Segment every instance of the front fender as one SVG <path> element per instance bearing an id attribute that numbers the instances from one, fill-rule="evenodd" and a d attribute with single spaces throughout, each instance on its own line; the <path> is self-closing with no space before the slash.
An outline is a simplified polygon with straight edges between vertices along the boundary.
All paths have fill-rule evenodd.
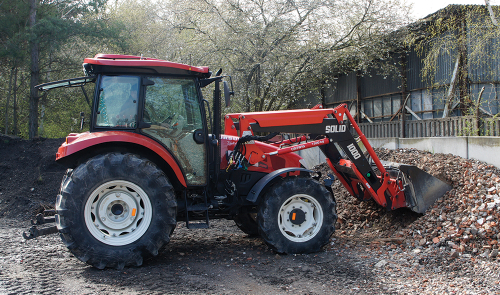
<path id="1" fill-rule="evenodd" d="M 252 202 L 250 203 L 256 204 L 263 189 L 273 180 L 281 175 L 285 173 L 294 172 L 298 172 L 296 171 L 303 172 L 312 173 L 313 171 L 304 168 L 294 167 L 290 167 L 288 168 L 284 168 L 280 169 L 268 174 L 261 179 L 251 188 L 250 192 L 247 196 L 247 201 Z"/>
<path id="2" fill-rule="evenodd" d="M 170 152 L 157 142 L 152 139 L 140 134 L 122 131 L 104 131 L 102 132 L 96 132 L 73 133 L 68 135 L 65 142 L 60 146 L 56 155 L 56 161 L 60 160 L 71 155 L 86 149 L 100 144 L 114 142 L 130 143 L 139 145 L 148 149 L 160 156 L 172 169 L 180 183 L 185 187 L 187 187 L 186 181 L 183 173 L 178 164 Z"/>

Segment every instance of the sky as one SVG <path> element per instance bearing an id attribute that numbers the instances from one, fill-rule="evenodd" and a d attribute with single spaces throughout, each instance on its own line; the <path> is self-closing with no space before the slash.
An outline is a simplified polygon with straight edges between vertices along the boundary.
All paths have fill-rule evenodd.
<path id="1" fill-rule="evenodd" d="M 413 4 L 413 16 L 418 19 L 422 18 L 443 8 L 450 4 L 469 4 L 484 5 L 486 1 L 482 0 L 405 0 L 409 3 Z M 490 0 L 490 5 L 500 5 L 500 0 Z"/>

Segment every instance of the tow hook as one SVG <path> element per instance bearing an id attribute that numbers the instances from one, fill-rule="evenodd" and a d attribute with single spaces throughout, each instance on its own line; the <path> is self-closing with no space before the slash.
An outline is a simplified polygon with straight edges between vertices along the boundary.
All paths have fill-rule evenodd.
<path id="1" fill-rule="evenodd" d="M 28 229 L 28 233 L 23 232 L 23 237 L 27 240 L 36 238 L 40 236 L 52 234 L 58 232 L 57 226 L 55 225 L 48 227 L 40 229 L 36 226 L 55 222 L 55 216 L 53 216 L 55 214 L 55 210 L 46 210 L 42 213 L 37 214 L 35 220 L 31 220 L 32 227 Z M 52 216 L 44 217 L 44 213 Z"/>
<path id="2" fill-rule="evenodd" d="M 29 230 L 29 234 L 28 234 L 25 232 L 23 232 L 23 237 L 27 240 L 33 239 L 38 237 L 39 236 L 51 234 L 59 232 L 58 231 L 57 226 L 52 226 L 47 228 L 39 229 L 35 226 L 32 226 Z"/>

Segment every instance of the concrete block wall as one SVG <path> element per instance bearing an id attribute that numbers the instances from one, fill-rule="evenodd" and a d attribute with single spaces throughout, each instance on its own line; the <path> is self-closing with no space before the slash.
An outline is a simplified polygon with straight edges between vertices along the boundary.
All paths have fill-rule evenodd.
<path id="1" fill-rule="evenodd" d="M 453 154 L 468 159 L 474 159 L 482 161 L 500 168 L 500 137 L 474 136 L 470 136 L 466 137 L 435 137 L 413 138 L 378 138 L 368 139 L 373 148 L 380 147 L 392 149 L 401 148 L 414 148 L 435 153 Z"/>
<path id="2" fill-rule="evenodd" d="M 373 148 L 386 148 L 390 149 L 405 148 L 414 148 L 435 153 L 453 154 L 468 159 L 476 159 L 496 166 L 500 168 L 500 137 L 472 136 L 467 137 L 435 137 L 413 138 L 374 138 L 368 139 Z M 298 154 L 303 157 L 307 168 L 311 168 L 316 165 L 325 162 L 325 157 L 318 147 L 299 151 Z"/>

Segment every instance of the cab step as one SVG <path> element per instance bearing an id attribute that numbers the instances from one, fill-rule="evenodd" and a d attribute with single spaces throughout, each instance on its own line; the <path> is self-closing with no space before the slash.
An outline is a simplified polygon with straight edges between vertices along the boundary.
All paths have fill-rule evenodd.
<path id="1" fill-rule="evenodd" d="M 206 192 L 203 194 L 204 198 L 204 203 L 191 205 L 188 204 L 187 194 L 185 190 L 184 195 L 186 210 L 186 227 L 189 229 L 204 229 L 209 228 L 209 211 L 207 211 L 213 207 L 208 205 Z M 204 220 L 197 220 L 194 222 L 189 220 L 190 212 L 196 212 L 196 214 L 204 214 Z"/>

